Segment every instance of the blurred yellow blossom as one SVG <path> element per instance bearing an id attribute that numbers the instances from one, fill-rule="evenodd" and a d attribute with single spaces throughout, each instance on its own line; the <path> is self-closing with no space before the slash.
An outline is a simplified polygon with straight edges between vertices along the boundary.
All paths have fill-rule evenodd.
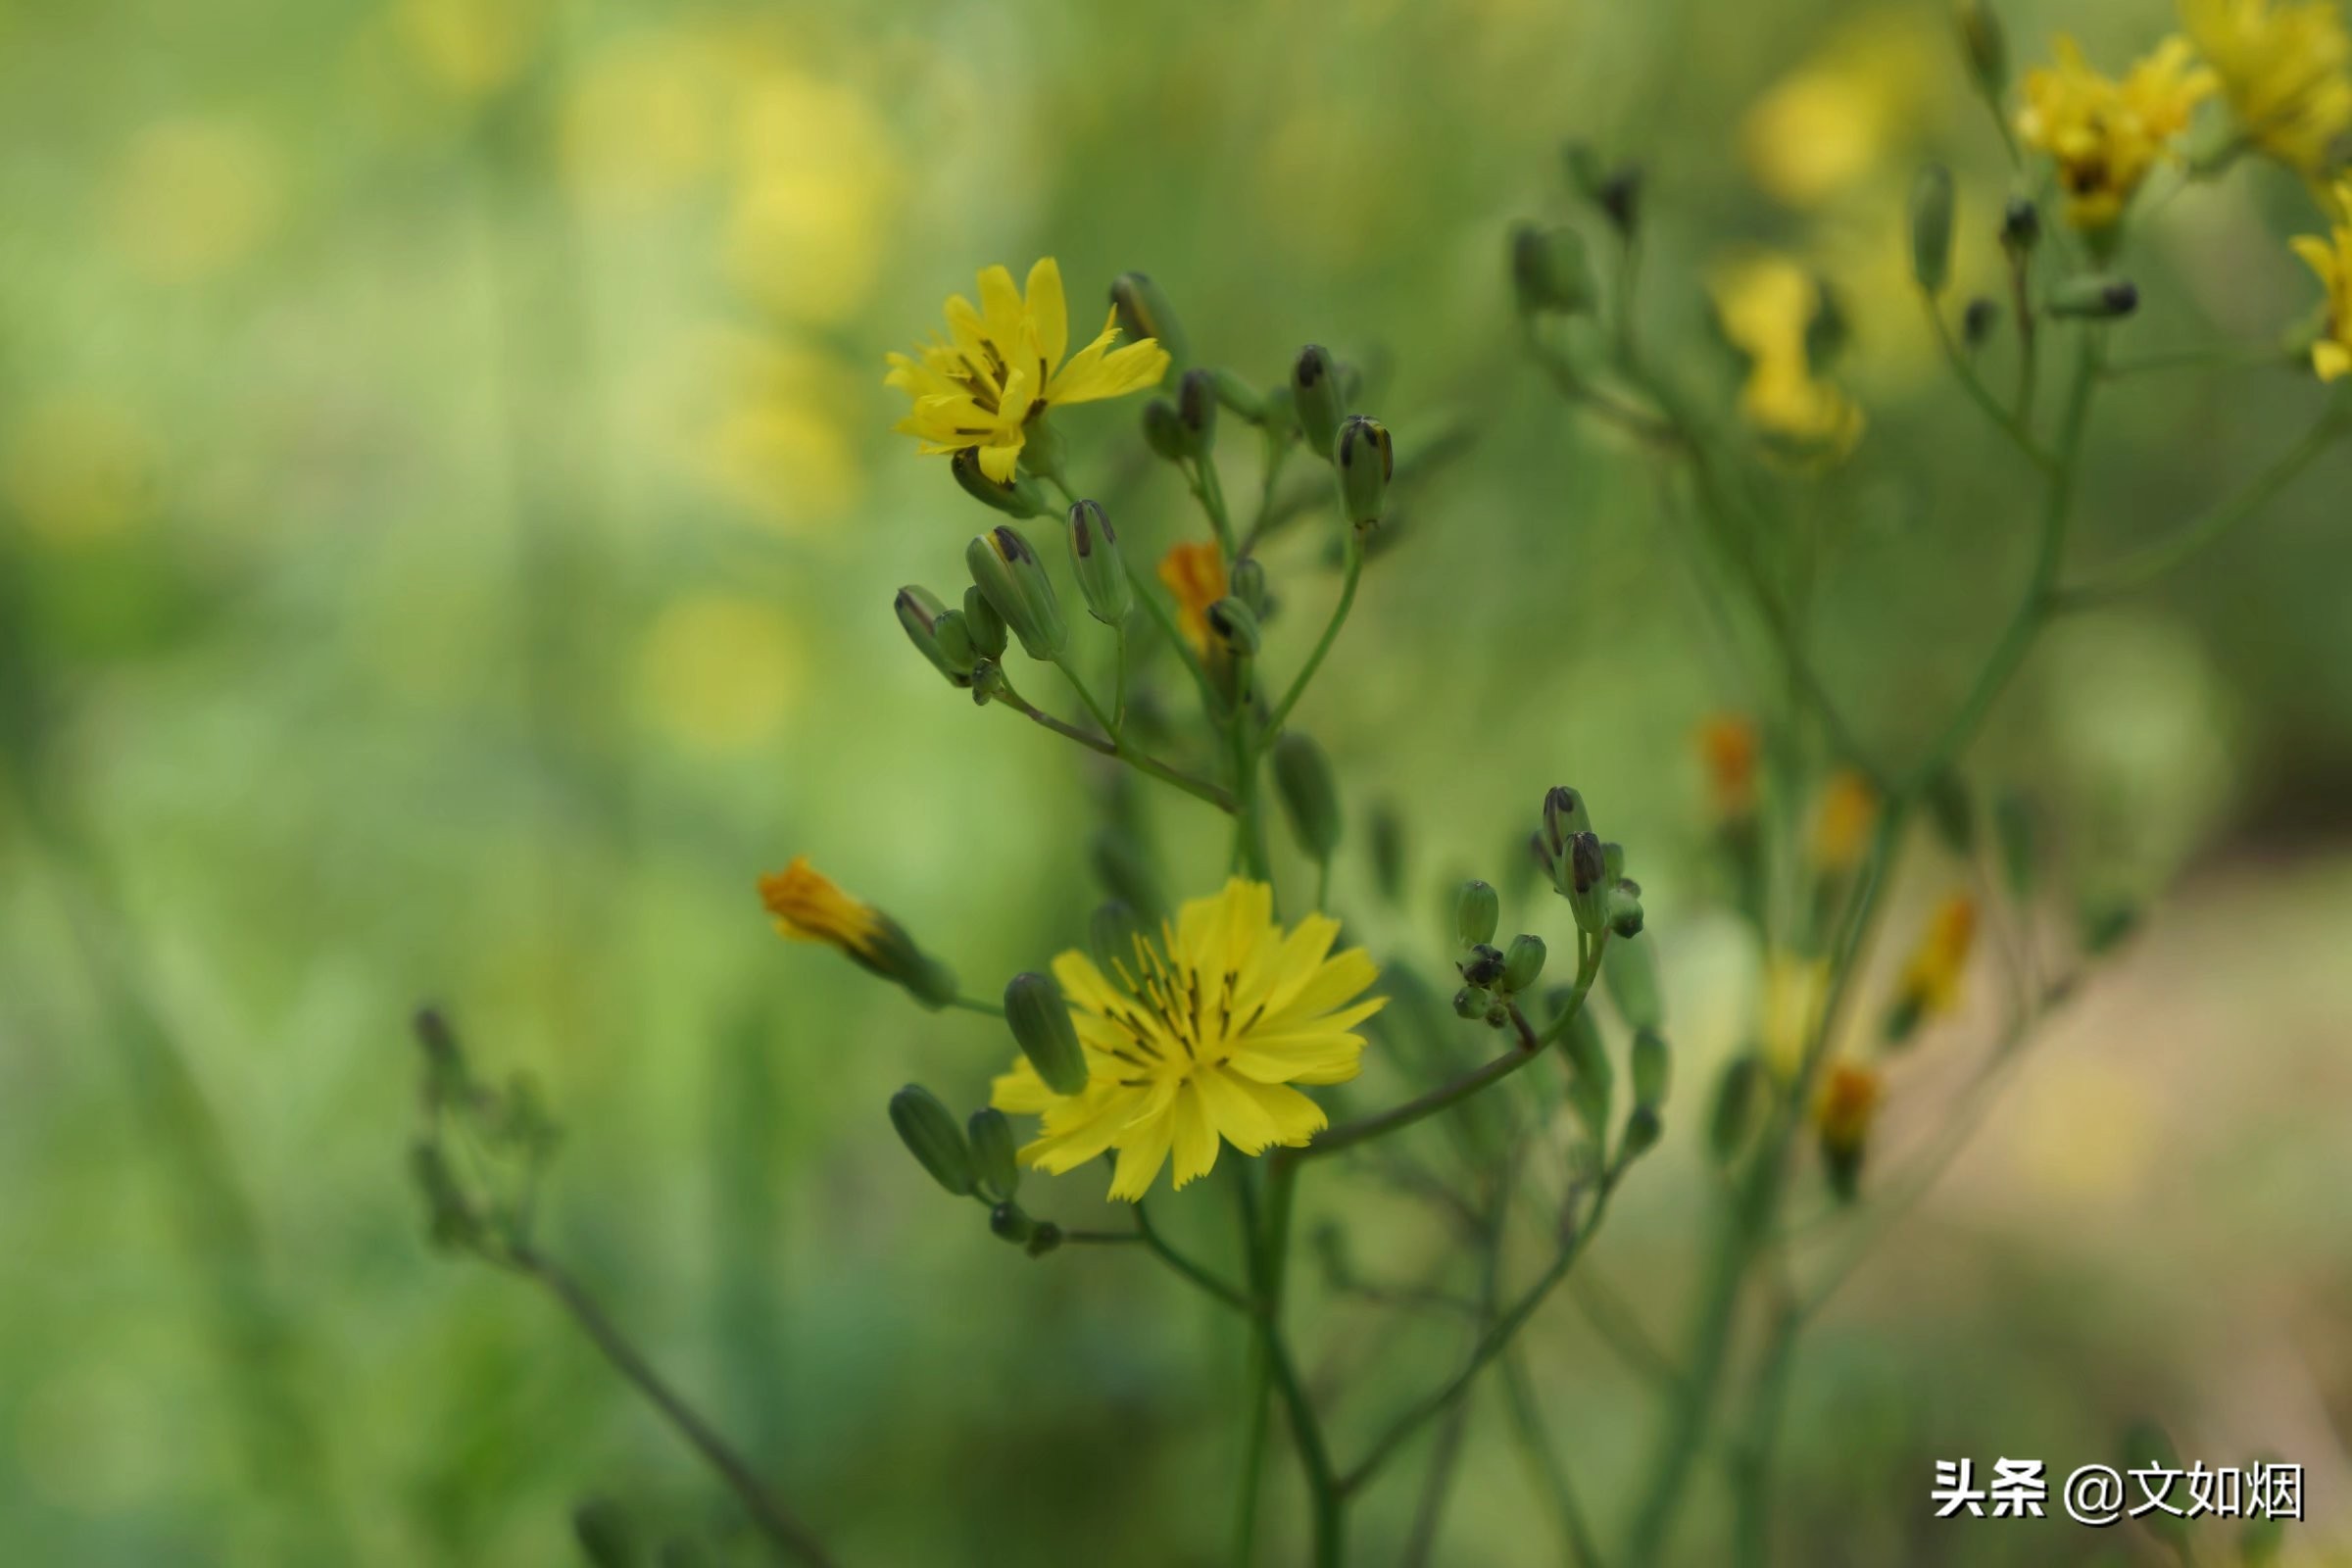
<path id="1" fill-rule="evenodd" d="M 1718 815 L 1729 817 L 1745 816 L 1754 810 L 1760 737 L 1754 722 L 1740 713 L 1714 714 L 1702 722 L 1696 733 L 1696 743 L 1707 778 L 1710 803 Z"/>
<path id="2" fill-rule="evenodd" d="M 1228 573 L 1220 548 L 1214 542 L 1178 543 L 1168 550 L 1157 564 L 1156 573 L 1161 583 L 1167 587 L 1177 607 L 1179 627 L 1196 651 L 1204 651 L 1210 642 L 1206 616 L 1208 607 L 1229 594 Z"/>
<path id="3" fill-rule="evenodd" d="M 1338 1084 L 1357 1077 L 1365 1039 L 1352 1030 L 1384 1005 L 1386 999 L 1355 1000 L 1378 978 L 1378 967 L 1361 948 L 1331 954 L 1341 923 L 1323 914 L 1306 914 L 1288 932 L 1274 919 L 1269 886 L 1236 877 L 1217 896 L 1188 901 L 1156 941 L 1135 934 L 1132 965 L 1113 957 L 1109 976 L 1080 951 L 1064 952 L 1052 964 L 1084 1050 L 1090 1078 L 1077 1095 L 1056 1095 L 1023 1055 L 995 1082 L 990 1103 L 1002 1110 L 1042 1116 L 1041 1136 L 1019 1152 L 1023 1162 L 1056 1175 L 1117 1151 L 1109 1197 L 1140 1201 L 1173 1154 L 1176 1188 L 1210 1172 L 1223 1143 L 1252 1156 L 1274 1146 L 1303 1146 L 1328 1123 L 1324 1109 L 1296 1086 Z"/>
<path id="4" fill-rule="evenodd" d="M 180 281 L 215 273 L 244 259 L 276 223 L 283 201 L 283 181 L 275 152 L 257 131 L 228 121 L 202 117 L 167 121 L 146 126 L 134 136 L 118 165 L 105 200 L 113 241 L 138 270 L 158 280 Z"/>
<path id="5" fill-rule="evenodd" d="M 1858 861 L 1879 813 L 1878 794 L 1866 778 L 1851 768 L 1841 768 L 1833 773 L 1822 788 L 1810 848 L 1814 868 L 1827 875 L 1850 870 Z"/>
<path id="6" fill-rule="evenodd" d="M 808 532 L 847 514 L 862 496 L 865 476 L 851 427 L 865 397 L 860 377 L 829 353 L 731 328 L 694 339 L 690 361 L 697 394 L 680 400 L 692 409 L 682 432 L 687 460 L 698 478 L 719 497 L 790 532 Z"/>
<path id="7" fill-rule="evenodd" d="M 1766 193 L 1792 207 L 1815 208 L 1856 187 L 1879 171 L 1906 158 L 1926 113 L 1933 109 L 1949 76 L 1946 40 L 1925 12 L 1876 9 L 1832 38 L 1816 55 L 1776 82 L 1750 109 L 1740 125 L 1740 153 L 1753 178 Z"/>
<path id="8" fill-rule="evenodd" d="M 63 545 L 116 536 L 143 520 L 154 501 L 157 457 L 148 431 L 122 407 L 92 397 L 69 394 L 34 405 L 16 420 L 0 464 L 0 480 L 10 504 L 31 533 Z"/>
<path id="9" fill-rule="evenodd" d="M 638 695 L 647 719 L 690 746 L 712 753 L 741 752 L 773 741 L 804 686 L 806 660 L 802 640 L 785 614 L 763 602 L 745 597 L 710 594 L 684 599 L 662 609 L 644 637 L 638 656 Z"/>
<path id="10" fill-rule="evenodd" d="M 1827 958 L 1806 957 L 1779 949 L 1766 956 L 1760 1003 L 1759 1036 L 1764 1060 L 1782 1079 L 1792 1079 L 1821 1024 L 1831 970 Z"/>
<path id="11" fill-rule="evenodd" d="M 1747 360 L 1747 375 L 1740 396 L 1740 414 L 1760 432 L 1809 455 L 1836 458 L 1849 452 L 1862 433 L 1865 417 L 1845 392 L 1814 372 L 1808 339 L 1825 304 L 1819 280 L 1792 259 L 1775 254 L 1756 254 L 1719 266 L 1710 279 L 1710 291 L 1724 337 Z"/>
<path id="12" fill-rule="evenodd" d="M 882 120 L 862 94 L 837 81 L 817 79 L 754 53 L 757 62 L 738 89 L 733 196 L 723 241 L 723 266 L 736 286 L 785 320 L 808 325 L 835 325 L 847 320 L 867 303 L 879 269 L 901 179 L 901 164 Z"/>
<path id="13" fill-rule="evenodd" d="M 2328 238 L 2297 236 L 2290 242 L 2296 253 L 2316 271 L 2327 294 L 2325 329 L 2312 348 L 2312 366 L 2322 380 L 2332 381 L 2352 371 L 2352 180 L 2337 184 L 2333 193 L 2335 216 Z"/>
<path id="14" fill-rule="evenodd" d="M 2352 41 L 2347 35 L 2339 0 L 2180 0 L 2181 22 L 2198 54 L 2211 69 L 2242 133 L 2256 146 L 2284 164 L 2313 175 L 2324 172 L 2352 123 Z"/>
<path id="15" fill-rule="evenodd" d="M 446 91 L 463 98 L 483 98 L 511 84 L 520 74 L 538 46 L 547 25 L 547 0 L 397 0 L 394 19 L 398 31 L 427 77 Z"/>
<path id="16" fill-rule="evenodd" d="M 1112 310 L 1098 336 L 1068 359 L 1068 319 L 1058 264 L 1050 256 L 1032 266 L 1024 296 L 1005 268 L 994 265 L 978 273 L 979 308 L 957 294 L 945 303 L 949 339 L 935 339 L 918 349 L 919 359 L 892 352 L 886 383 L 906 393 L 912 407 L 895 428 L 917 439 L 926 456 L 976 448 L 982 472 L 1001 483 L 1012 481 L 1032 422 L 1057 406 L 1107 399 L 1155 386 L 1165 373 L 1170 356 L 1152 338 L 1113 348 L 1120 332 Z"/>
<path id="17" fill-rule="evenodd" d="M 581 199 L 607 208 L 625 209 L 655 202 L 677 193 L 715 169 L 723 138 L 725 103 L 723 65 L 707 39 L 682 28 L 629 35 L 607 45 L 588 61 L 570 84 L 561 113 L 560 155 L 567 183 Z"/>
<path id="18" fill-rule="evenodd" d="M 1886 1029 L 1890 1038 L 1901 1039 L 1922 1020 L 1949 1010 L 1955 1004 L 1976 932 L 1977 908 L 1974 899 L 1964 894 L 1954 894 L 1939 903 L 1901 975 Z"/>
<path id="19" fill-rule="evenodd" d="M 2213 72 L 2196 67 L 2186 39 L 2169 36 L 2118 82 L 2090 69 L 2073 38 L 2061 34 L 2054 42 L 2055 65 L 2031 71 L 2024 81 L 2025 105 L 2016 122 L 2025 142 L 2053 156 L 2067 200 L 2067 220 L 2081 229 L 2099 230 L 2117 223 L 2140 183 L 2187 123 L 2192 109 L 2217 88 Z"/>

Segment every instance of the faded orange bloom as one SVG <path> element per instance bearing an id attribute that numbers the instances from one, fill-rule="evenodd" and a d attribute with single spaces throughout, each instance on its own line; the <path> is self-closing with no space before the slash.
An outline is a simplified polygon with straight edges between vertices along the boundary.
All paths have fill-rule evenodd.
<path id="1" fill-rule="evenodd" d="M 1696 733 L 1696 743 L 1707 776 L 1711 801 L 1718 814 L 1728 817 L 1745 816 L 1754 810 L 1756 770 L 1761 742 L 1755 725 L 1743 715 L 1733 713 L 1714 714 L 1702 722 Z"/>
<path id="2" fill-rule="evenodd" d="M 1858 1153 L 1865 1144 L 1883 1095 L 1883 1079 L 1877 1068 L 1854 1062 L 1836 1063 L 1815 1106 L 1815 1121 L 1824 1148 L 1836 1156 Z"/>
<path id="3" fill-rule="evenodd" d="M 1206 610 L 1229 593 L 1229 576 L 1218 545 L 1206 543 L 1180 543 L 1170 548 L 1157 564 L 1157 576 L 1173 596 L 1179 612 L 1179 627 L 1197 652 L 1205 652 L 1210 642 Z"/>
<path id="4" fill-rule="evenodd" d="M 1811 849 L 1815 868 L 1828 874 L 1849 870 L 1857 863 L 1878 816 L 1880 805 L 1875 788 L 1856 771 L 1842 768 L 1832 774 L 1825 785 L 1814 826 Z"/>
<path id="5" fill-rule="evenodd" d="M 763 875 L 760 880 L 760 894 L 780 934 L 791 940 L 827 944 L 858 959 L 873 960 L 885 922 L 878 910 L 847 894 L 802 856 L 794 858 L 782 872 Z"/>

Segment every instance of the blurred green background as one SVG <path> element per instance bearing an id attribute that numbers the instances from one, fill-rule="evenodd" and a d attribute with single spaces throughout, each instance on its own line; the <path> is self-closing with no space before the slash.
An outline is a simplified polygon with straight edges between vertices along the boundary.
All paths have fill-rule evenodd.
<path id="1" fill-rule="evenodd" d="M 1758 694 L 1713 637 L 1640 455 L 1567 415 L 1516 352 L 1500 240 L 1512 219 L 1569 215 L 1558 146 L 1580 135 L 1648 171 L 1645 325 L 1696 383 L 1713 374 L 1697 280 L 1742 244 L 1783 247 L 1836 278 L 1856 325 L 1841 375 L 1871 414 L 1860 451 L 1813 490 L 1838 545 L 1815 607 L 1822 662 L 1872 737 L 1896 754 L 1930 734 L 2006 615 L 2029 551 L 2029 486 L 1941 374 L 1903 272 L 1901 192 L 1924 155 L 1961 172 L 1964 288 L 1988 284 L 2005 166 L 1935 4 L 625 4 L 618 0 L 0 0 L 0 655 L 9 788 L 0 823 L 0 1550 L 16 1563 L 569 1563 L 572 1505 L 602 1495 L 724 1560 L 760 1561 L 723 1494 L 539 1294 L 428 1251 L 402 1159 L 416 1120 L 410 1008 L 439 999 L 486 1066 L 533 1072 L 568 1132 L 550 1191 L 547 1239 L 852 1563 L 1213 1562 L 1229 1516 L 1243 1348 L 1234 1327 L 1118 1252 L 1024 1261 L 928 1186 L 887 1132 L 884 1098 L 912 1076 L 975 1103 L 1009 1045 L 984 1018 L 927 1014 L 825 954 L 777 942 L 752 884 L 804 851 L 986 990 L 1080 939 L 1092 898 L 1074 832 L 1108 781 L 1025 723 L 972 708 L 908 650 L 886 606 L 902 581 L 951 588 L 980 514 L 900 436 L 880 369 L 984 264 L 1058 255 L 1082 332 L 1117 270 L 1154 273 L 1207 360 L 1271 382 L 1308 338 L 1391 365 L 1376 396 L 1401 451 L 1457 424 L 1477 443 L 1420 497 L 1301 717 L 1340 766 L 1357 851 L 1374 801 L 1407 822 L 1414 888 L 1397 913 L 1352 854 L 1334 899 L 1375 950 L 1440 960 L 1439 889 L 1472 871 L 1503 882 L 1545 785 L 1572 779 L 1635 855 L 1673 999 L 1687 1103 L 1593 1256 L 1610 1289 L 1671 1345 L 1711 1196 L 1693 1107 L 1754 1008 L 1757 955 L 1712 895 L 1692 725 Z M 2213 1464 L 2272 1450 L 2308 1466 L 2304 1562 L 2345 1543 L 2352 1380 L 2346 1019 L 2352 1016 L 2352 555 L 2340 456 L 2180 581 L 2053 635 L 1973 759 L 1982 784 L 2034 792 L 2067 888 L 2163 897 L 2146 937 L 2041 1044 L 1987 1133 L 1831 1310 L 1800 1360 L 1783 1457 L 1784 1560 L 1811 1563 L 2158 1561 L 2153 1544 L 2056 1522 L 1929 1523 L 1933 1458 L 2040 1455 L 2062 1476 L 2145 1413 Z M 2234 369 L 2122 381 L 2101 408 L 2079 557 L 2095 562 L 2179 525 L 2287 443 L 2320 397 L 2305 376 Z M 2148 303 L 2125 341 L 2152 350 L 2272 335 L 2316 297 L 2282 236 L 2317 225 L 2296 182 L 2263 168 L 2164 203 L 2130 265 Z M 1605 1526 L 1646 1448 L 1652 1404 L 1563 1292 L 1529 1334 L 1550 1426 Z M 1443 1563 L 1555 1560 L 1491 1396 L 1477 1401 Z M 1132 402 L 1062 420 L 1139 549 L 1197 528 L 1173 474 L 1136 466 Z M 1307 1214 L 1346 1213 L 1368 1267 L 1417 1273 L 1441 1238 L 1392 1195 L 1318 1171 Z M 1446 1322 L 1416 1324 L 1332 1405 L 1348 1447 L 1460 1352 Z M 1924 1137 L 1999 1004 L 1985 966 L 1887 1121 L 1895 1148 Z M 2018 57 L 2065 25 L 2115 67 L 2173 25 L 2159 3 L 2008 7 Z M 1295 664 L 1334 587 L 1312 527 L 1276 546 L 1271 659 Z M 1173 891 L 1206 892 L 1223 869 L 1207 822 L 1168 808 Z M 1316 1359 L 1361 1360 L 1377 1314 L 1306 1292 Z M 1408 1465 L 1365 1504 L 1358 1550 L 1384 1562 L 1414 1501 Z M 1161 1204 L 1204 1254 L 1231 1247 L 1213 1193 Z M 1692 1563 L 1722 1560 L 1714 1488 L 1682 1540 Z M 1914 912 L 1961 873 L 1923 851 L 1900 906 Z M 1032 1206 L 1099 1223 L 1091 1176 Z M 1271 1561 L 1298 1540 L 1284 1460 Z"/>

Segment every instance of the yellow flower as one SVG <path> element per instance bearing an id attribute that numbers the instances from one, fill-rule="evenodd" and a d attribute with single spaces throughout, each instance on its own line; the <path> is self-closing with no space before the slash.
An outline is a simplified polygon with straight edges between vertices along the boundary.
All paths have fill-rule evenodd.
<path id="1" fill-rule="evenodd" d="M 1973 945 L 1977 915 L 1975 901 L 1965 894 L 1954 894 L 1939 904 L 1919 945 L 1907 962 L 1898 990 L 1897 1009 L 1910 1013 L 1912 1020 L 1948 1010 L 1957 999 L 1960 980 Z"/>
<path id="2" fill-rule="evenodd" d="M 893 353 L 885 381 L 909 395 L 911 410 L 894 428 L 917 438 L 926 456 L 976 448 L 983 472 L 1002 483 L 1011 481 L 1032 421 L 1056 406 L 1113 398 L 1157 384 L 1167 369 L 1170 356 L 1150 338 L 1115 349 L 1115 310 L 1097 338 L 1064 362 L 1069 332 L 1061 279 L 1055 260 L 1046 257 L 1031 268 L 1025 298 L 1004 267 L 995 265 L 978 273 L 979 308 L 956 294 L 945 306 L 949 337 L 920 347 L 918 358 Z"/>
<path id="3" fill-rule="evenodd" d="M 1852 769 L 1838 769 L 1825 784 L 1817 812 L 1811 846 L 1811 858 L 1816 869 L 1824 873 L 1838 873 L 1849 870 L 1856 864 L 1879 813 L 1878 796 L 1868 781 Z"/>
<path id="4" fill-rule="evenodd" d="M 1700 724 L 1696 740 L 1708 781 L 1710 798 L 1717 814 L 1727 817 L 1743 817 L 1753 811 L 1755 804 L 1755 777 L 1760 742 L 1755 725 L 1741 714 L 1726 713 L 1711 716 Z"/>
<path id="5" fill-rule="evenodd" d="M 1179 627 L 1197 651 L 1206 651 L 1209 639 L 1206 612 L 1209 607 L 1229 593 L 1229 578 L 1221 551 L 1215 543 L 1180 543 L 1170 548 L 1159 562 L 1156 569 L 1159 580 L 1167 587 L 1178 609 Z"/>
<path id="6" fill-rule="evenodd" d="M 1758 431 L 1820 456 L 1840 457 L 1852 449 L 1864 426 L 1862 412 L 1839 388 L 1815 374 L 1807 339 L 1825 305 L 1819 280 L 1794 261 L 1778 255 L 1757 255 L 1717 270 L 1710 290 L 1724 336 L 1748 362 L 1748 374 L 1740 396 L 1740 413 Z"/>
<path id="7" fill-rule="evenodd" d="M 1815 1106 L 1815 1120 L 1824 1148 L 1834 1154 L 1850 1155 L 1859 1152 L 1865 1144 L 1883 1095 L 1882 1077 L 1874 1067 L 1852 1062 L 1836 1063 Z"/>
<path id="8" fill-rule="evenodd" d="M 791 940 L 829 945 L 858 959 L 873 958 L 887 919 L 877 909 L 850 896 L 802 856 L 794 858 L 782 872 L 762 876 L 760 881 L 760 896 L 780 934 Z"/>
<path id="9" fill-rule="evenodd" d="M 2180 0 L 2182 23 L 2195 47 L 2219 79 L 2220 89 L 2246 138 L 2278 161 L 2310 174 L 2327 167 L 2335 143 L 2352 127 L 2352 46 L 2335 0 Z"/>
<path id="10" fill-rule="evenodd" d="M 1793 1079 L 1821 1024 L 1828 990 L 1829 966 L 1827 959 L 1801 957 L 1778 949 L 1766 956 L 1761 1004 L 1760 1041 L 1766 1062 L 1782 1080 Z"/>
<path id="11" fill-rule="evenodd" d="M 2311 351 L 2314 370 L 2325 381 L 2331 381 L 2352 372 L 2352 180 L 2335 186 L 2336 220 L 2327 240 L 2312 236 L 2297 236 L 2290 241 L 2295 251 L 2318 274 L 2327 293 L 2327 319 L 2324 332 Z"/>
<path id="12" fill-rule="evenodd" d="M 2185 125 L 2194 107 L 2217 89 L 2214 72 L 2194 67 L 2189 42 L 2177 36 L 2167 38 L 2119 82 L 2090 69 L 2071 36 L 2055 39 L 2056 65 L 2028 73 L 2017 129 L 2027 143 L 2053 156 L 2067 199 L 2068 221 L 2084 230 L 2104 229 L 2117 221 L 2147 173 Z"/>
<path id="13" fill-rule="evenodd" d="M 1114 980 L 1076 950 L 1060 955 L 1053 964 L 1084 1049 L 1091 1079 L 1076 1096 L 1056 1096 L 1023 1057 L 994 1083 L 992 1103 L 1004 1111 L 1041 1115 L 1041 1135 L 1019 1152 L 1022 1162 L 1058 1175 L 1115 1149 L 1118 1155 L 1109 1196 L 1132 1201 L 1144 1197 L 1172 1153 L 1177 1188 L 1210 1171 L 1223 1142 L 1251 1156 L 1274 1145 L 1303 1146 L 1328 1123 L 1324 1110 L 1296 1085 L 1336 1084 L 1356 1077 L 1365 1041 L 1350 1030 L 1384 1005 L 1386 998 L 1354 1001 L 1377 977 L 1377 967 L 1361 948 L 1330 955 L 1340 922 L 1320 914 L 1305 915 L 1287 935 L 1273 919 L 1269 886 L 1236 877 L 1219 895 L 1188 902 L 1156 942 L 1135 938 L 1133 966 L 1113 961 Z"/>

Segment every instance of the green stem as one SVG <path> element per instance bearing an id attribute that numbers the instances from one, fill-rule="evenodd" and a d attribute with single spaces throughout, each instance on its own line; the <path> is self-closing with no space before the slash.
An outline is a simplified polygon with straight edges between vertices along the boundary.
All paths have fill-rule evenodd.
<path id="1" fill-rule="evenodd" d="M 1254 1315 L 1256 1308 L 1250 1298 L 1177 1250 L 1164 1239 L 1152 1220 L 1143 1202 L 1139 1200 L 1134 1205 L 1137 1230 L 1125 1238 L 1140 1242 L 1178 1274 L 1220 1302 L 1240 1312 Z"/>
<path id="2" fill-rule="evenodd" d="M 1340 597 L 1315 647 L 1264 725 L 1261 733 L 1269 741 L 1279 733 L 1287 718 L 1307 688 L 1334 644 L 1353 606 L 1365 555 L 1361 528 L 1350 527 L 1346 539 L 1344 576 Z"/>
<path id="3" fill-rule="evenodd" d="M 948 1006 L 997 1017 L 1003 1017 L 1003 1009 L 1001 1004 L 969 996 L 957 995 L 950 1000 Z"/>
<path id="4" fill-rule="evenodd" d="M 1514 1433 L 1532 1478 L 1550 1499 L 1566 1549 L 1562 1556 L 1578 1568 L 1604 1568 L 1597 1544 L 1557 1453 L 1545 1433 L 1522 1347 L 1515 1342 L 1503 1353 L 1502 1373 Z"/>
<path id="5" fill-rule="evenodd" d="M 1256 1525 L 1263 1481 L 1264 1453 L 1270 1429 L 1273 1389 L 1272 1360 L 1263 1334 L 1252 1333 L 1244 1404 L 1245 1414 L 1242 1471 L 1238 1488 L 1233 1549 L 1235 1568 L 1250 1568 L 1255 1554 Z M 1250 1168 L 1238 1162 L 1233 1166 L 1246 1267 L 1251 1294 L 1261 1305 L 1266 1298 L 1265 1256 L 1261 1241 Z"/>
<path id="6" fill-rule="evenodd" d="M 1012 689 L 1007 679 L 992 700 L 1027 717 L 1039 725 L 1104 756 L 1126 762 L 1137 770 L 1231 813 L 1238 809 L 1234 798 L 1219 786 L 1182 772 L 1120 742 L 1098 737 L 1035 708 Z"/>
<path id="7" fill-rule="evenodd" d="M 2010 438 L 2024 456 L 2047 473 L 2055 467 L 2052 458 L 2035 443 L 2020 416 L 2003 408 L 1980 378 L 1951 334 L 1950 328 L 1935 299 L 1923 293 L 1922 300 L 1936 336 L 1950 369 L 1970 398 L 1998 429 Z"/>
<path id="8" fill-rule="evenodd" d="M 1283 1400 L 1308 1485 L 1311 1507 L 1314 1568 L 1340 1568 L 1344 1560 L 1344 1491 L 1336 1475 L 1319 1422 L 1281 1329 L 1281 1311 L 1288 1260 L 1290 1222 L 1297 1175 L 1296 1163 L 1277 1159 L 1269 1163 L 1260 1251 L 1264 1288 L 1258 1323 L 1260 1343 L 1277 1391 Z"/>
<path id="9" fill-rule="evenodd" d="M 1193 464 L 1196 477 L 1194 491 L 1210 522 L 1221 549 L 1228 563 L 1236 559 L 1236 545 L 1228 507 L 1213 458 L 1203 455 Z"/>

